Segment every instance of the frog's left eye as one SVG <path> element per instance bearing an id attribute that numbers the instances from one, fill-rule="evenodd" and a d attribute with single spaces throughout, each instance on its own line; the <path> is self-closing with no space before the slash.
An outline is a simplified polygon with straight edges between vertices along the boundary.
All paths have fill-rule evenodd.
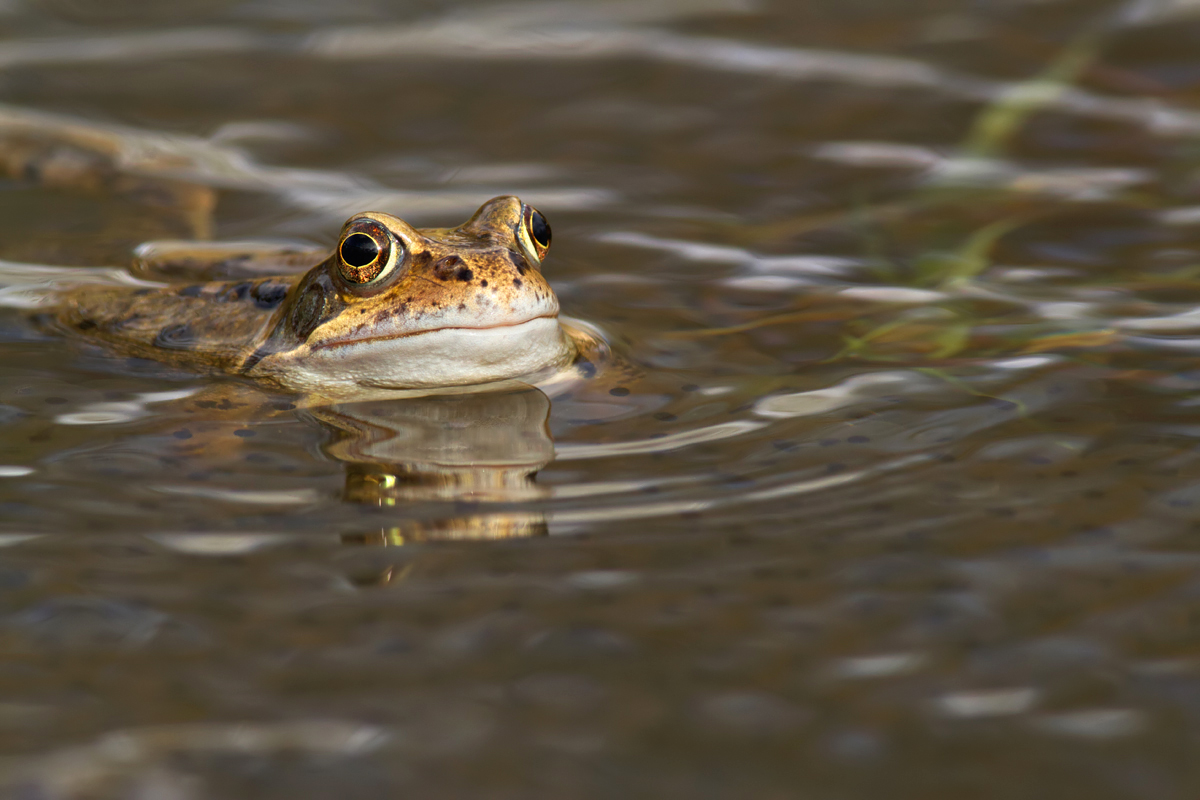
<path id="1" fill-rule="evenodd" d="M 377 280 L 394 266 L 396 255 L 389 236 L 374 225 L 365 225 L 359 229 L 352 229 L 344 235 L 338 247 L 338 267 L 341 275 L 349 284 L 360 285 L 367 284 Z"/>
<path id="2" fill-rule="evenodd" d="M 551 242 L 551 230 L 548 222 L 544 216 L 533 207 L 526 205 L 523 209 L 523 224 L 522 237 L 532 244 L 539 263 L 545 257 Z"/>

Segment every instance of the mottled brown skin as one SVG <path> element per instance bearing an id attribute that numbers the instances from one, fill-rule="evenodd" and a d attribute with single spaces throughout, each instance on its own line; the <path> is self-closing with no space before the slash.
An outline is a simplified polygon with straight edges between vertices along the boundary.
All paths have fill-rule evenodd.
<path id="1" fill-rule="evenodd" d="M 342 233 L 364 223 L 385 227 L 396 243 L 402 261 L 376 282 L 359 285 L 345 278 L 350 270 L 337 251 L 305 274 L 146 288 L 89 286 L 64 291 L 51 315 L 54 323 L 123 354 L 157 360 L 191 370 L 248 375 L 283 388 L 312 388 L 291 378 L 306 358 L 331 348 L 357 347 L 443 329 L 490 329 L 516 323 L 527 316 L 557 318 L 557 300 L 540 270 L 541 249 L 528 238 L 529 209 L 513 197 L 490 200 L 465 224 L 451 229 L 413 229 L 402 221 L 384 214 L 355 215 Z M 568 339 L 565 364 L 575 353 Z"/>
<path id="2" fill-rule="evenodd" d="M 277 323 L 282 303 L 300 276 L 250 281 L 214 282 L 173 287 L 134 289 L 119 287 L 88 288 L 70 291 L 55 310 L 54 320 L 59 325 L 98 341 L 123 354 L 152 359 L 200 371 L 236 373 L 246 358 L 245 345 L 264 339 Z"/>

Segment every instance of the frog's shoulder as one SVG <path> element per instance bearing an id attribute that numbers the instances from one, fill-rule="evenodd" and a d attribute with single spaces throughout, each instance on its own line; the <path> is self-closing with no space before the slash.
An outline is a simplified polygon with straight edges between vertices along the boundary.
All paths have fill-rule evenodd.
<path id="1" fill-rule="evenodd" d="M 295 279 L 291 277 L 172 285 L 149 288 L 80 286 L 58 293 L 52 319 L 54 327 L 98 340 L 126 354 L 163 360 L 188 366 L 228 370 L 240 363 L 247 345 L 264 336 Z"/>

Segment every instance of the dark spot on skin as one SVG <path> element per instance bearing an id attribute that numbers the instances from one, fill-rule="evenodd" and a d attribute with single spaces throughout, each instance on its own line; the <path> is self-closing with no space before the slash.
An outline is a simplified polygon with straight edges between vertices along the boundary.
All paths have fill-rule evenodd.
<path id="1" fill-rule="evenodd" d="M 523 282 L 518 278 L 513 278 L 513 286 L 519 289 L 523 286 Z"/>
<path id="2" fill-rule="evenodd" d="M 185 429 L 181 429 L 172 433 L 172 436 L 177 439 L 184 440 L 192 438 L 192 434 L 189 430 Z"/>
<path id="3" fill-rule="evenodd" d="M 433 258 L 428 252 L 419 252 L 417 253 L 413 253 L 410 257 L 413 268 L 425 268 Z"/>
<path id="4" fill-rule="evenodd" d="M 133 292 L 133 296 L 140 297 L 152 294 L 154 290 L 147 288 L 139 289 Z"/>
<path id="5" fill-rule="evenodd" d="M 528 267 L 528 266 L 524 258 L 516 252 L 510 250 L 508 252 L 509 258 L 513 265 L 517 270 L 520 275 L 524 275 Z"/>
<path id="6" fill-rule="evenodd" d="M 578 365 L 578 369 L 585 378 L 591 378 L 595 376 L 597 371 L 596 367 L 591 361 L 581 361 Z"/>
<path id="7" fill-rule="evenodd" d="M 488 287 L 488 281 L 485 279 L 481 281 L 481 285 L 484 289 Z"/>
<path id="8" fill-rule="evenodd" d="M 610 390 L 609 394 L 613 396 L 620 397 L 628 396 L 630 394 L 630 390 L 625 387 L 617 387 Z"/>
<path id="9" fill-rule="evenodd" d="M 221 302 L 231 302 L 244 300 L 250 292 L 252 284 L 248 282 L 244 282 L 230 286 L 220 298 Z"/>
<path id="10" fill-rule="evenodd" d="M 458 270 L 455 274 L 456 279 L 463 282 L 470 282 L 473 278 L 473 273 L 469 268 L 463 267 Z"/>
<path id="11" fill-rule="evenodd" d="M 289 287 L 285 284 L 266 282 L 253 287 L 251 294 L 257 307 L 266 310 L 275 308 L 285 299 Z"/>
<path id="12" fill-rule="evenodd" d="M 458 310 L 461 311 L 465 311 L 467 307 L 465 303 L 460 303 L 458 306 Z"/>
<path id="13" fill-rule="evenodd" d="M 77 325 L 78 329 L 83 330 L 90 330 L 96 327 L 98 325 L 93 320 L 85 319 L 80 321 Z"/>
<path id="14" fill-rule="evenodd" d="M 193 285 L 180 288 L 177 292 L 178 295 L 182 297 L 200 297 L 202 293 L 203 287 L 200 285 Z"/>
<path id="15" fill-rule="evenodd" d="M 250 438 L 255 436 L 256 432 L 252 430 L 246 429 L 240 429 L 235 431 L 234 430 L 234 435 L 240 438 Z"/>
<path id="16" fill-rule="evenodd" d="M 463 271 L 470 272 L 461 258 L 456 255 L 449 255 L 438 260 L 433 267 L 433 272 L 436 278 L 440 280 L 448 280 L 459 277 Z"/>
<path id="17" fill-rule="evenodd" d="M 175 324 L 164 327 L 154 339 L 154 345 L 167 349 L 186 349 L 194 345 L 194 335 L 190 326 L 186 324 Z"/>
<path id="18" fill-rule="evenodd" d="M 217 401 L 207 400 L 201 400 L 195 402 L 195 406 L 199 408 L 206 409 L 214 409 L 217 405 Z"/>

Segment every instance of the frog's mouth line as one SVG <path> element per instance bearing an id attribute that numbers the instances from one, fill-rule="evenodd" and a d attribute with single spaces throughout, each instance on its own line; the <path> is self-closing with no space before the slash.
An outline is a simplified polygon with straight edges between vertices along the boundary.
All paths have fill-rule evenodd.
<path id="1" fill-rule="evenodd" d="M 557 319 L 558 313 L 537 316 L 517 322 L 488 326 L 450 326 L 419 331 L 402 332 L 390 335 L 342 339 L 317 343 L 310 347 L 313 351 L 407 338 L 445 331 L 484 331 L 518 327 L 543 319 Z"/>

